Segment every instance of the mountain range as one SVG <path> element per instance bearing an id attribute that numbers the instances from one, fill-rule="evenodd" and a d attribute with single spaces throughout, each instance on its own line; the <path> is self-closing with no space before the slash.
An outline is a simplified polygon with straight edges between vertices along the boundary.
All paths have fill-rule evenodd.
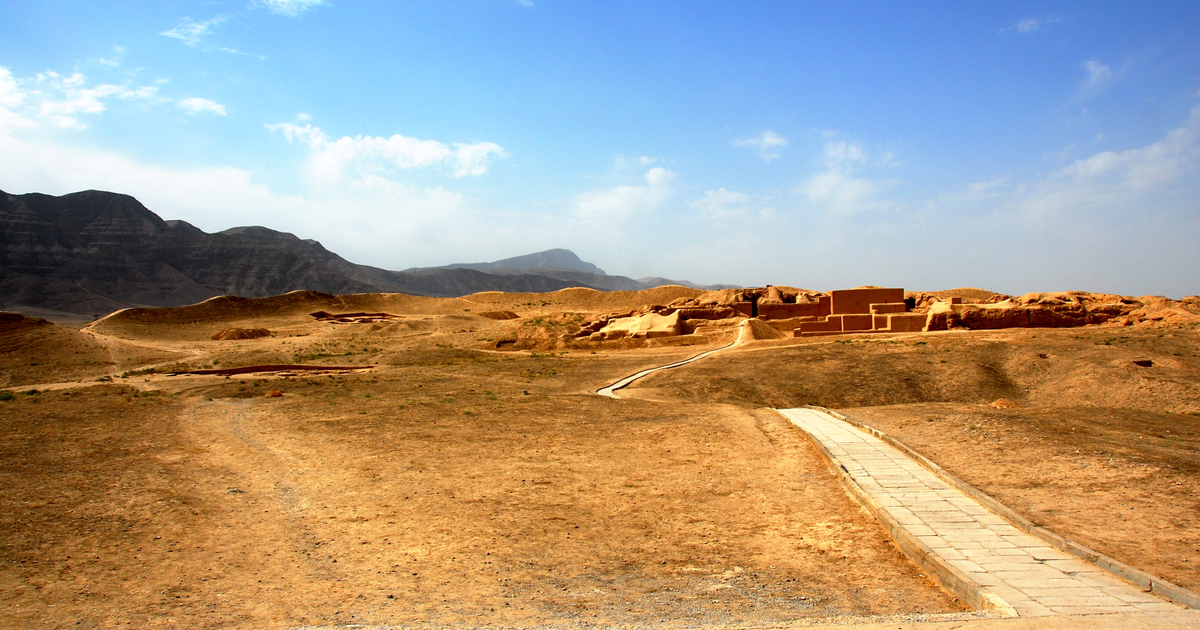
<path id="1" fill-rule="evenodd" d="M 698 286 L 688 282 L 654 278 L 633 279 L 609 274 L 562 248 L 486 263 L 468 263 L 393 271 L 353 263 L 324 248 L 319 242 L 263 227 L 237 227 L 210 234 L 181 220 L 164 220 L 129 195 L 91 190 L 59 196 L 36 193 L 13 195 L 0 191 L 0 309 L 53 318 L 92 318 L 128 306 L 182 306 L 220 295 L 263 297 L 302 289 L 333 293 L 393 292 L 436 297 L 454 297 L 482 291 L 543 292 L 572 287 L 587 287 L 599 290 L 641 290 L 670 283 L 703 288 L 726 288 L 730 285 Z"/>

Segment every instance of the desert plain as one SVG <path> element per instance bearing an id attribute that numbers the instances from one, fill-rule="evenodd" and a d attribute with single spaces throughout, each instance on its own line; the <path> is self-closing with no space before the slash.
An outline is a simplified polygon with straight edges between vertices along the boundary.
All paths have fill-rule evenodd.
<path id="1" fill-rule="evenodd" d="M 886 432 L 1040 526 L 1185 588 L 1200 589 L 1200 300 L 1168 301 L 1142 317 L 1074 327 L 936 331 L 792 337 L 760 324 L 720 321 L 675 337 L 592 340 L 577 333 L 596 317 L 702 295 L 701 290 L 672 286 L 637 292 L 482 293 L 455 299 L 382 294 L 339 296 L 300 292 L 265 299 L 218 298 L 184 308 L 125 310 L 88 324 L 64 325 L 13 315 L 0 322 L 0 618 L 3 627 L 163 628 L 434 627 L 758 627 L 828 622 L 968 620 L 975 614 L 909 561 L 877 523 L 848 496 L 810 441 L 770 408 L 822 405 Z M 640 379 L 611 400 L 594 392 L 624 376 L 728 345 L 745 330 L 742 343 L 695 363 Z M 319 312 L 387 315 L 320 319 Z M 221 374 L 219 370 L 274 365 L 261 371 Z"/>

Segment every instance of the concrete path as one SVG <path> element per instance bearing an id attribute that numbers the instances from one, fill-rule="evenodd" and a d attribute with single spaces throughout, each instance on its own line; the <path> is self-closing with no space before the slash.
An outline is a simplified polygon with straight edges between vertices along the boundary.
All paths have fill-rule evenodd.
<path id="1" fill-rule="evenodd" d="M 742 343 L 749 327 L 744 324 L 740 326 L 737 338 L 727 346 L 704 352 L 692 357 L 678 362 L 646 369 L 621 379 L 612 384 L 597 390 L 596 394 L 616 399 L 620 398 L 615 391 L 627 386 L 635 381 L 658 371 L 679 367 L 702 359 L 717 353 L 734 347 Z"/>
<path id="2" fill-rule="evenodd" d="M 983 606 L 1021 617 L 1104 614 L 1175 613 L 1184 609 L 1147 593 L 1101 569 L 1051 547 L 983 507 L 979 502 L 952 486 L 886 442 L 828 414 L 810 409 L 787 409 L 779 412 L 812 437 L 868 498 L 868 508 L 903 532 L 892 532 L 903 548 L 907 538 L 918 542 L 905 552 L 922 556 L 914 559 L 934 571 L 951 590 L 973 590 Z"/>

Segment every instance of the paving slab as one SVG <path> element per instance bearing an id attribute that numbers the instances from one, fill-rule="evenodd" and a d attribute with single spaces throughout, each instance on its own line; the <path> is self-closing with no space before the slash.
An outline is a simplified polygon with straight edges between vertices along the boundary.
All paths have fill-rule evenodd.
<path id="1" fill-rule="evenodd" d="M 893 534 L 908 540 L 896 540 L 911 558 L 914 554 L 905 543 L 914 542 L 918 563 L 942 568 L 940 575 L 946 588 L 975 591 L 972 598 L 1019 617 L 1134 615 L 1186 610 L 1148 594 L 1132 584 L 1049 546 L 1044 541 L 1025 532 L 959 489 L 942 480 L 891 444 L 827 413 L 813 409 L 785 409 L 778 412 L 809 435 L 832 460 L 833 467 L 841 469 L 853 492 L 883 521 L 893 524 Z"/>

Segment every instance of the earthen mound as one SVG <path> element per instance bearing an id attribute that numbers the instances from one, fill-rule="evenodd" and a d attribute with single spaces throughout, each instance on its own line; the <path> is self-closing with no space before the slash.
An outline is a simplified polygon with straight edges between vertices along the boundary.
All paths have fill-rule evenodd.
<path id="1" fill-rule="evenodd" d="M 978 288 L 966 287 L 932 292 L 909 291 L 905 292 L 905 299 L 912 301 L 914 311 L 923 312 L 935 303 L 943 301 L 947 302 L 956 299 L 966 304 L 984 304 L 997 303 L 1012 298 L 1010 296 Z"/>
<path id="2" fill-rule="evenodd" d="M 14 313 L 0 312 L 0 386 L 13 386 L 58 379 L 79 378 L 104 374 L 111 363 L 111 357 L 103 345 L 81 332 L 56 325 L 44 319 L 29 317 Z"/>
<path id="3" fill-rule="evenodd" d="M 263 328 L 248 329 L 244 328 L 230 328 L 217 333 L 212 336 L 212 339 L 221 341 L 228 340 L 244 340 L 268 337 L 272 334 L 270 330 Z"/>
<path id="4" fill-rule="evenodd" d="M 512 311 L 503 310 L 505 311 L 489 311 L 478 313 L 479 316 L 494 320 L 511 320 L 518 319 L 521 317 Z"/>
<path id="5" fill-rule="evenodd" d="M 756 319 L 747 320 L 749 333 L 752 339 L 759 340 L 784 338 L 790 336 L 763 321 Z"/>
<path id="6" fill-rule="evenodd" d="M 330 372 L 344 372 L 371 369 L 375 365 L 348 366 L 323 366 L 288 364 L 274 364 L 270 365 L 257 365 L 232 368 L 204 369 L 168 373 L 172 376 L 183 375 L 222 375 L 226 376 L 257 373 L 280 373 L 285 374 L 299 372 L 319 373 Z"/>
<path id="7" fill-rule="evenodd" d="M 692 297 L 705 293 L 705 291 L 677 285 L 667 285 L 640 291 L 599 291 L 594 289 L 578 287 L 543 293 L 506 293 L 495 291 L 483 292 L 465 296 L 462 302 L 466 304 L 486 305 L 493 310 L 509 310 L 517 312 L 555 310 L 598 312 L 633 309 L 646 304 L 664 304 L 681 297 Z"/>
<path id="8" fill-rule="evenodd" d="M 360 311 L 345 313 L 331 313 L 324 311 L 318 311 L 309 314 L 319 321 L 324 321 L 334 323 L 376 323 L 384 321 L 400 319 L 400 316 L 385 312 L 370 312 Z"/>

